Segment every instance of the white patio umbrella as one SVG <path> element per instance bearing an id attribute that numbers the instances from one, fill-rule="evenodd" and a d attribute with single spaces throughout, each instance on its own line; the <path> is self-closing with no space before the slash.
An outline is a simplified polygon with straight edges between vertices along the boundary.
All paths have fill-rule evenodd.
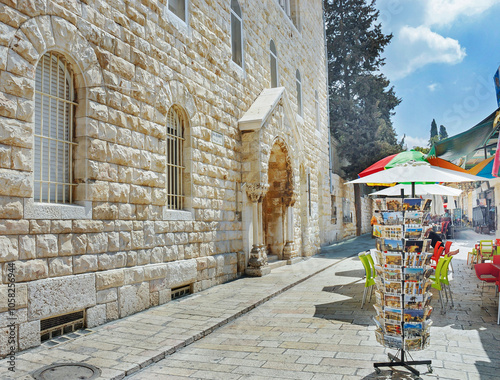
<path id="1" fill-rule="evenodd" d="M 436 184 L 415 184 L 415 195 L 436 195 L 457 196 L 461 194 L 462 190 L 457 189 L 447 186 Z M 403 189 L 405 195 L 410 195 L 412 190 L 411 185 L 404 184 L 400 184 L 395 186 L 391 187 L 375 192 L 371 193 L 370 196 L 401 196 L 401 190 Z"/>
<path id="2" fill-rule="evenodd" d="M 389 184 L 398 183 L 435 182 L 461 182 L 484 181 L 488 181 L 487 178 L 476 176 L 465 173 L 442 168 L 433 166 L 425 162 L 409 162 L 390 169 L 380 171 L 376 173 L 348 182 L 348 184 L 363 183 Z"/>

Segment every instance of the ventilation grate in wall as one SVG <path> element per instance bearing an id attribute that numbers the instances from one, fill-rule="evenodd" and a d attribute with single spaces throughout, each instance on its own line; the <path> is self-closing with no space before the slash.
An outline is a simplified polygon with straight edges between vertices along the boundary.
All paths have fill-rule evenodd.
<path id="1" fill-rule="evenodd" d="M 75 312 L 45 319 L 40 321 L 41 337 L 41 341 L 45 341 L 61 335 L 65 334 L 84 328 L 85 320 L 85 310 L 82 310 Z"/>
<path id="2" fill-rule="evenodd" d="M 187 285 L 185 286 L 180 287 L 176 288 L 173 288 L 171 291 L 171 298 L 172 300 L 180 298 L 188 295 L 191 294 L 191 285 Z"/>

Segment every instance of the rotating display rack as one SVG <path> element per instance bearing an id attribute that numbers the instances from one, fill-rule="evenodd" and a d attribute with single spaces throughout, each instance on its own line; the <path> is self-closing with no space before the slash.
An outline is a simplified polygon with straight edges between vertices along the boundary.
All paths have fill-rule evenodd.
<path id="1" fill-rule="evenodd" d="M 432 308 L 430 302 L 432 295 L 429 291 L 431 283 L 429 277 L 432 273 L 432 269 L 429 264 L 432 254 L 430 250 L 430 240 L 424 238 L 423 222 L 425 214 L 421 209 L 421 199 L 406 199 L 402 201 L 392 200 L 390 205 L 390 211 L 381 211 L 381 224 L 374 226 L 374 234 L 377 238 L 376 243 L 376 262 L 375 267 L 376 275 L 376 302 L 374 306 L 377 313 L 374 319 L 377 326 L 376 335 L 377 341 L 385 347 L 399 350 L 396 355 L 388 354 L 390 362 L 374 363 L 375 371 L 380 374 L 380 367 L 393 367 L 400 366 L 404 367 L 415 375 L 420 377 L 420 372 L 411 366 L 418 365 L 427 365 L 430 373 L 432 371 L 431 360 L 414 361 L 408 351 L 424 350 L 429 345 Z"/>

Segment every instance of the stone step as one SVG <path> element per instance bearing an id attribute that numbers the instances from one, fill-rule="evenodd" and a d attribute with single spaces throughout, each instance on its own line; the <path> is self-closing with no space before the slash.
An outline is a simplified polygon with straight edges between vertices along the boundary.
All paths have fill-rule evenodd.
<path id="1" fill-rule="evenodd" d="M 277 255 L 268 255 L 268 263 L 271 270 L 284 266 L 287 264 L 286 260 L 279 260 L 279 259 Z"/>

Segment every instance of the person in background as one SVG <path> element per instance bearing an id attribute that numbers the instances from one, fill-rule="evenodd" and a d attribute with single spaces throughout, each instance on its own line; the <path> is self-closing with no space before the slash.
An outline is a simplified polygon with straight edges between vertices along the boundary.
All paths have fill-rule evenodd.
<path id="1" fill-rule="evenodd" d="M 376 215 L 374 214 L 371 219 L 370 223 L 372 227 L 372 238 L 375 238 L 373 230 L 373 226 L 379 224 L 379 221 Z"/>
<path id="2" fill-rule="evenodd" d="M 438 241 L 442 243 L 443 243 L 442 239 L 439 234 L 438 234 L 434 231 L 432 227 L 431 227 L 426 230 L 424 237 L 426 239 L 431 239 L 431 246 L 433 249 Z M 457 250 L 448 252 L 448 255 L 455 255 L 459 252 L 458 248 Z M 434 254 L 434 249 L 433 251 Z"/>

